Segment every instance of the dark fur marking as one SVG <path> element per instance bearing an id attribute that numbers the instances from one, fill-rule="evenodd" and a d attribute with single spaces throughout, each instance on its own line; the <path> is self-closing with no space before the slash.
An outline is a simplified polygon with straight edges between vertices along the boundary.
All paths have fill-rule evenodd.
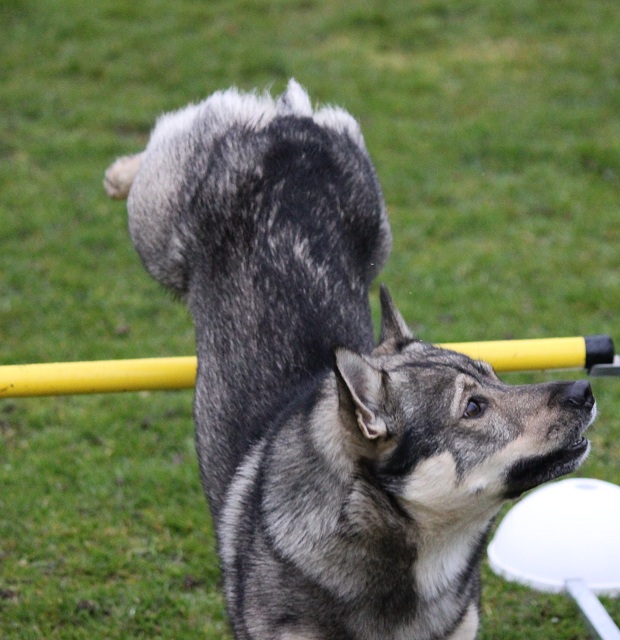
<path id="1" fill-rule="evenodd" d="M 506 473 L 506 485 L 508 489 L 505 494 L 506 499 L 515 499 L 525 492 L 537 486 L 562 474 L 557 472 L 565 466 L 570 465 L 583 451 L 577 453 L 573 450 L 563 448 L 546 455 L 526 458 L 515 463 Z"/>

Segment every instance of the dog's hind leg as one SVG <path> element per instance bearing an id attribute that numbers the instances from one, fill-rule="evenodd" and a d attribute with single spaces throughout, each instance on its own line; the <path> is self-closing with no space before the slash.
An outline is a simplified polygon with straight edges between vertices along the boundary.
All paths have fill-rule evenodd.
<path id="1" fill-rule="evenodd" d="M 114 199 L 123 199 L 127 198 L 131 187 L 142 162 L 144 152 L 136 154 L 124 156 L 117 159 L 106 171 L 104 177 L 104 187 L 108 196 Z"/>
<path id="2" fill-rule="evenodd" d="M 196 140 L 193 130 L 200 107 L 192 105 L 181 110 L 160 117 L 145 150 L 132 166 L 132 159 L 121 159 L 111 166 L 107 173 L 122 178 L 124 169 L 135 169 L 128 191 L 129 230 L 135 247 L 151 275 L 162 284 L 173 290 L 177 295 L 184 296 L 187 288 L 188 266 L 185 259 L 186 221 L 184 217 L 185 203 L 188 187 L 184 170 L 195 152 Z"/>
<path id="3" fill-rule="evenodd" d="M 147 268 L 157 280 L 183 294 L 184 277 L 180 275 L 182 269 L 174 259 L 176 243 L 171 221 L 172 215 L 167 205 L 165 170 L 162 171 L 156 154 L 148 154 L 148 150 L 140 153 L 120 157 L 106 169 L 103 183 L 105 191 L 110 198 L 121 200 L 128 199 L 129 223 L 132 239 Z M 141 171 L 144 175 L 141 181 L 135 179 Z M 131 199 L 138 202 L 138 206 L 132 206 Z"/>
<path id="4" fill-rule="evenodd" d="M 198 194 L 203 194 L 205 177 L 209 174 L 209 159 L 215 144 L 233 128 L 240 130 L 250 129 L 257 130 L 265 126 L 275 117 L 277 110 L 274 100 L 268 95 L 244 94 L 233 89 L 216 93 L 204 101 L 160 117 L 152 133 L 128 196 L 129 229 L 135 247 L 153 277 L 182 297 L 186 295 L 193 262 L 191 257 L 196 231 L 193 219 L 196 215 L 196 208 L 191 199 Z M 301 100 L 297 99 L 289 108 L 295 109 Z M 235 170 L 239 160 L 237 156 L 231 166 Z M 210 197 L 216 192 L 212 191 L 205 195 Z"/>

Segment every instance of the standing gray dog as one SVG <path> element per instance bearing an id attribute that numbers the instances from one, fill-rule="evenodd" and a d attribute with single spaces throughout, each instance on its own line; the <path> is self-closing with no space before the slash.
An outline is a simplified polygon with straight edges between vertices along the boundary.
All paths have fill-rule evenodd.
<path id="1" fill-rule="evenodd" d="M 504 501 L 579 467 L 590 447 L 582 434 L 597 413 L 589 384 L 583 381 L 522 386 L 503 385 L 488 365 L 414 339 L 384 288 L 381 293 L 382 329 L 378 347 L 374 344 L 368 296 L 369 285 L 387 259 L 391 237 L 381 192 L 357 123 L 344 111 L 332 107 L 314 111 L 304 90 L 292 80 L 280 99 L 229 90 L 159 120 L 144 154 L 119 159 L 106 173 L 106 191 L 115 198 L 128 195 L 129 225 L 135 246 L 151 275 L 187 301 L 196 326 L 198 369 L 195 402 L 196 439 L 203 485 L 215 520 L 229 613 L 237 640 L 415 640 L 475 638 L 478 623 L 479 561 L 492 519 Z"/>

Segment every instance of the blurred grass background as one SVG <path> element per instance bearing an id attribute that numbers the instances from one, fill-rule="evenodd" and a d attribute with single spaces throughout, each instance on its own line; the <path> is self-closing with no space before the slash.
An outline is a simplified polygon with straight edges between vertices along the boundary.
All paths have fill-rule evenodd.
<path id="1" fill-rule="evenodd" d="M 614 0 L 473 0 L 225 1 L 98 0 L 0 0 L 0 360 L 2 364 L 192 354 L 194 349 L 190 318 L 144 273 L 127 235 L 124 205 L 106 200 L 101 187 L 102 172 L 116 156 L 141 150 L 156 116 L 227 86 L 283 88 L 291 75 L 307 86 L 314 101 L 343 105 L 359 119 L 384 189 L 395 238 L 393 254 L 382 276 L 418 336 L 436 342 L 609 333 L 619 341 L 620 275 L 620 5 Z M 194 460 L 190 391 L 0 401 L 0 636 L 4 638 L 228 638 L 212 534 Z M 549 596 L 504 583 L 485 567 L 481 638 L 587 638 L 576 607 L 565 596 Z M 594 452 L 580 473 L 620 484 L 620 388 L 617 380 L 595 380 L 601 416 L 592 434 Z M 608 611 L 620 622 L 620 601 L 605 600 Z M 507 377 L 532 381 L 559 376 L 547 373 Z"/>

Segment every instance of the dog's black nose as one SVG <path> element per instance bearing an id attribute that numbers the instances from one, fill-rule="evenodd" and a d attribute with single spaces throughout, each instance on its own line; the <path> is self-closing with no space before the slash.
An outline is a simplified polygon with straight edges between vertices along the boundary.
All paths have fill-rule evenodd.
<path id="1" fill-rule="evenodd" d="M 572 404 L 579 407 L 592 408 L 594 405 L 595 400 L 592 391 L 590 383 L 586 380 L 578 380 L 571 385 L 567 390 L 567 400 Z"/>

